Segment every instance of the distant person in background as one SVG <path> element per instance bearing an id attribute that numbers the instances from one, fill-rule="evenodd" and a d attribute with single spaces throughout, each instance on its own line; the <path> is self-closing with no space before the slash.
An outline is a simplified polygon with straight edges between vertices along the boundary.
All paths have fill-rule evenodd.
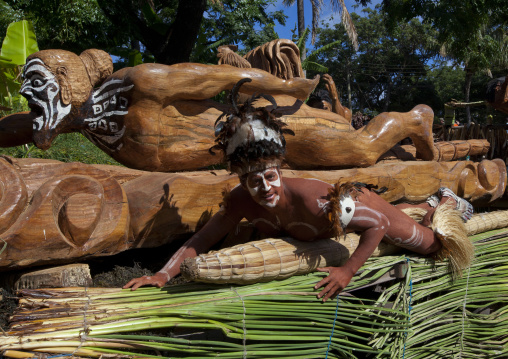
<path id="1" fill-rule="evenodd" d="M 363 114 L 362 112 L 358 111 L 352 116 L 351 124 L 353 128 L 357 130 L 367 125 L 371 119 L 367 114 Z"/>
<path id="2" fill-rule="evenodd" d="M 500 77 L 492 80 L 488 82 L 486 92 L 486 99 L 489 104 L 497 110 L 508 114 L 508 76 L 504 77 Z"/>

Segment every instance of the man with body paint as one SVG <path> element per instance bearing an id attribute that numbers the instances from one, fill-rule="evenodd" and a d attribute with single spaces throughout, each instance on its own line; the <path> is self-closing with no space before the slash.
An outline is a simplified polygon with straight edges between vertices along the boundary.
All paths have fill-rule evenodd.
<path id="1" fill-rule="evenodd" d="M 172 278 L 180 273 L 180 265 L 185 258 L 195 256 L 206 251 L 237 226 L 244 217 L 267 236 L 289 236 L 298 240 L 309 241 L 339 236 L 346 231 L 361 231 L 360 243 L 347 262 L 341 267 L 318 268 L 317 271 L 328 272 L 328 276 L 315 285 L 315 289 L 324 287 L 317 295 L 325 301 L 345 288 L 355 274 L 370 256 L 383 238 L 395 244 L 421 254 L 434 254 L 448 248 L 442 240 L 447 235 L 439 228 L 431 229 L 427 227 L 431 222 L 433 214 L 440 208 L 451 206 L 454 215 L 468 219 L 472 213 L 470 205 L 447 189 L 440 190 L 439 197 L 433 196 L 425 203 L 416 206 L 404 204 L 400 208 L 419 209 L 423 217 L 421 224 L 381 198 L 378 194 L 358 184 L 347 183 L 333 186 L 319 180 L 296 178 L 283 178 L 280 167 L 284 154 L 285 141 L 283 133 L 290 133 L 274 111 L 269 112 L 264 108 L 252 108 L 254 98 L 239 107 L 233 102 L 234 112 L 216 126 L 217 144 L 210 150 L 219 149 L 223 151 L 231 171 L 239 176 L 240 184 L 225 194 L 220 211 L 212 217 L 200 231 L 194 235 L 178 250 L 164 267 L 154 275 L 133 279 L 124 286 L 134 290 L 143 285 L 155 285 L 161 287 Z M 240 86 L 241 82 L 232 91 L 233 97 Z M 440 231 L 444 233 L 436 235 Z"/>

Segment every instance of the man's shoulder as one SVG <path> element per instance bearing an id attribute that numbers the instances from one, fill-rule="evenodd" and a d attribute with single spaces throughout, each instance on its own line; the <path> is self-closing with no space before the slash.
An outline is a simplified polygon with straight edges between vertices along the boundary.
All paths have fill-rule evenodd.
<path id="1" fill-rule="evenodd" d="M 318 179 L 310 178 L 284 178 L 284 182 L 289 186 L 294 193 L 299 193 L 304 194 L 315 193 L 316 191 L 320 193 L 324 191 L 324 192 L 328 193 L 328 189 L 333 187 L 330 184 Z"/>

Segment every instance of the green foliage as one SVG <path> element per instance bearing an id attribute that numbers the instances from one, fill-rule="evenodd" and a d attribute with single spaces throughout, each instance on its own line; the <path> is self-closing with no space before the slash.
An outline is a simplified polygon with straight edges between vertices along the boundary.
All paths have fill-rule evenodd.
<path id="1" fill-rule="evenodd" d="M 319 55 L 335 47 L 339 44 L 339 41 L 335 41 L 328 44 L 324 45 L 313 51 L 305 56 L 302 55 L 306 50 L 305 44 L 307 41 L 310 31 L 307 27 L 301 36 L 297 38 L 293 35 L 293 40 L 299 49 L 302 59 L 302 68 L 307 71 L 312 71 L 318 73 L 324 73 L 328 72 L 328 68 L 317 62 L 316 61 Z"/>
<path id="2" fill-rule="evenodd" d="M 461 1 L 447 0 L 436 1 L 432 0 L 383 0 L 383 8 L 389 15 L 388 22 L 392 28 L 398 22 L 416 18 L 421 18 L 424 23 L 431 25 L 438 31 L 437 40 L 441 47 L 441 55 L 465 67 L 466 71 L 465 78 L 465 101 L 469 103 L 472 77 L 476 71 L 490 71 L 491 66 L 504 61 L 503 66 L 508 67 L 507 38 L 498 34 L 506 35 L 508 22 L 508 11 L 505 0 L 465 0 Z M 470 123 L 471 119 L 468 109 L 467 123 Z"/>
<path id="3" fill-rule="evenodd" d="M 4 2 L 0 1 L 0 9 L 14 17 L 32 20 L 41 48 L 59 48 L 79 53 L 88 48 L 100 48 L 122 58 L 122 65 L 132 65 L 142 62 L 170 63 L 171 55 L 185 52 L 182 44 L 171 36 L 179 30 L 189 34 L 196 25 L 201 33 L 195 38 L 185 40 L 185 44 L 193 49 L 191 61 L 210 63 L 216 63 L 214 48 L 222 44 L 237 44 L 249 50 L 263 43 L 278 37 L 274 30 L 276 22 L 284 24 L 286 17 L 282 11 L 268 12 L 268 8 L 276 0 L 227 0 L 219 2 L 209 1 L 203 19 L 196 23 L 178 18 L 177 9 L 190 0 L 51 0 L 8 0 Z M 0 29 L 5 26 L 8 16 L 0 16 Z M 200 0 L 192 0 L 191 6 L 198 5 Z M 196 7 L 195 13 L 201 11 Z"/>
<path id="4" fill-rule="evenodd" d="M 121 165 L 106 154 L 79 133 L 71 133 L 69 134 L 62 134 L 57 137 L 50 148 L 44 151 L 37 148 L 32 144 L 8 148 L 0 148 L 0 154 L 7 155 L 18 158 L 37 158 L 58 160 L 64 162 L 80 162 L 88 164 L 100 164 Z"/>
<path id="5" fill-rule="evenodd" d="M 287 16 L 281 11 L 269 12 L 266 9 L 277 1 L 274 0 L 225 0 L 225 1 L 209 4 L 202 22 L 199 36 L 191 56 L 191 61 L 195 62 L 210 63 L 217 63 L 216 50 L 220 45 L 233 44 L 238 45 L 241 50 L 240 52 L 245 52 L 265 43 L 278 38 L 278 36 L 274 29 L 276 22 L 284 24 Z"/>
<path id="6" fill-rule="evenodd" d="M 124 32 L 107 19 L 95 0 L 4 0 L 11 13 L 16 13 L 18 17 L 32 21 L 40 48 L 46 49 L 51 48 L 62 48 L 79 54 L 83 50 L 94 47 L 104 49 L 114 46 L 120 41 L 126 41 Z"/>
<path id="7" fill-rule="evenodd" d="M 34 32 L 32 23 L 26 20 L 12 23 L 8 26 L 7 33 L 4 39 L 1 52 L 2 56 L 10 60 L 8 62 L 0 61 L 0 65 L 3 67 L 7 67 L 8 65 L 15 66 L 24 65 L 28 56 L 35 52 L 39 51 L 36 37 Z"/>
<path id="8" fill-rule="evenodd" d="M 33 53 L 38 51 L 38 47 L 32 24 L 29 21 L 24 20 L 12 23 L 8 26 L 6 35 L 2 44 L 0 60 L 0 91 L 1 103 L 4 107 L 17 108 L 23 108 L 27 101 L 19 93 L 21 85 L 20 75 L 22 67 L 25 63 L 28 56 Z"/>
<path id="9" fill-rule="evenodd" d="M 351 79 L 351 95 L 353 102 L 353 112 L 358 110 L 362 111 L 368 108 L 373 111 L 383 112 L 388 110 L 401 111 L 406 111 L 419 103 L 429 103 L 429 98 L 418 98 L 428 85 L 424 82 L 430 63 L 437 58 L 439 49 L 435 40 L 435 31 L 429 26 L 415 20 L 404 23 L 399 23 L 397 27 L 390 29 L 385 26 L 386 15 L 382 12 L 365 8 L 363 18 L 353 12 L 352 17 L 358 33 L 359 50 L 357 53 L 350 43 L 342 25 L 337 24 L 332 27 L 326 26 L 320 30 L 317 47 L 324 46 L 317 55 L 316 60 L 329 68 L 329 72 L 334 78 L 338 89 L 342 96 L 341 102 L 346 103 L 348 73 Z"/>

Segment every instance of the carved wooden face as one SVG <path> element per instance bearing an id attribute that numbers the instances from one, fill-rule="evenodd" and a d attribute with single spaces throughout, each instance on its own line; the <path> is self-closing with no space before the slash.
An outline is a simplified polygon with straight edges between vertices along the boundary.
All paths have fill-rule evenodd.
<path id="1" fill-rule="evenodd" d="M 71 103 L 66 105 L 62 102 L 61 95 L 61 88 L 55 75 L 46 67 L 41 59 L 37 58 L 32 58 L 25 66 L 23 73 L 24 81 L 19 92 L 27 99 L 31 111 L 36 113 L 37 117 L 33 121 L 33 139 L 35 144 L 40 148 L 45 149 L 49 148 L 53 140 L 58 133 L 57 128 L 62 127 L 64 118 L 71 112 Z"/>

